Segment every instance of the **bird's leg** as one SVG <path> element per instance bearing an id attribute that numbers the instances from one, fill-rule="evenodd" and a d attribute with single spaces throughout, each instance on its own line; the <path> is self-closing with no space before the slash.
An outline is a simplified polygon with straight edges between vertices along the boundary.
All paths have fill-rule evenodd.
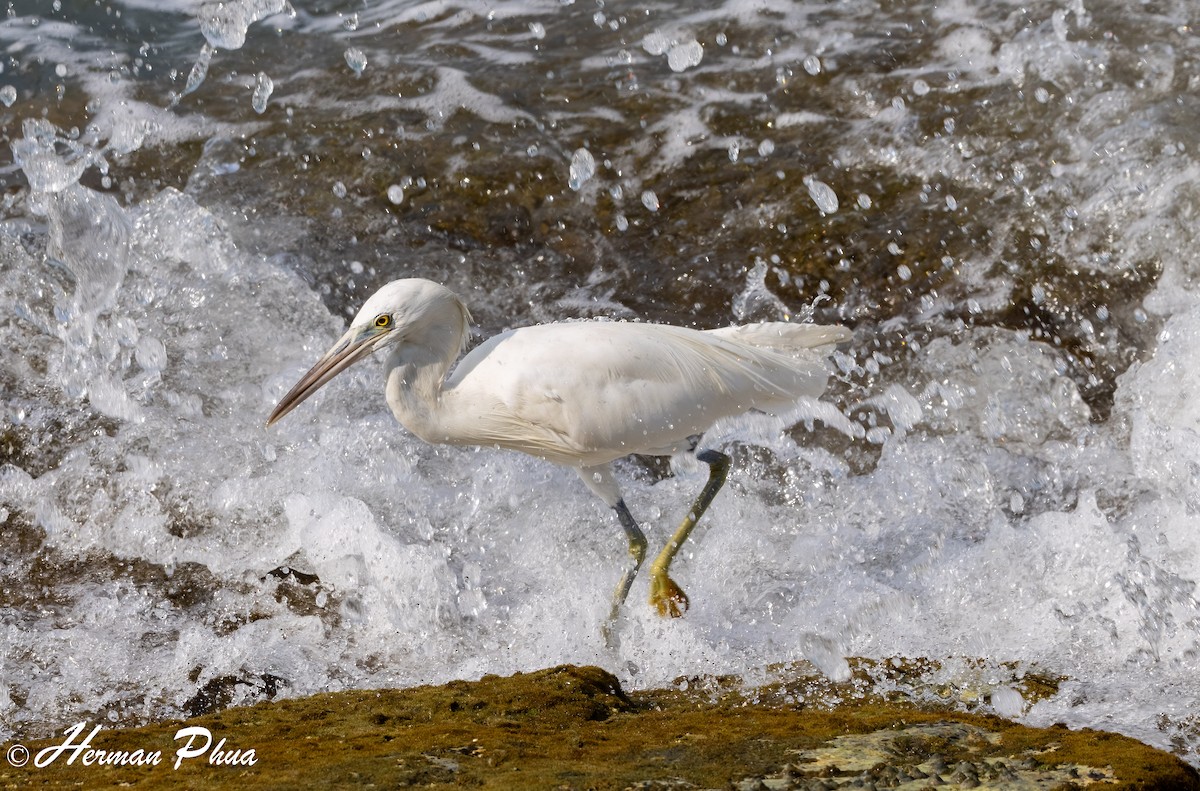
<path id="1" fill-rule="evenodd" d="M 624 502 L 609 464 L 579 468 L 578 472 L 585 484 L 614 510 L 628 540 L 628 550 L 632 561 L 622 576 L 613 594 L 609 616 L 602 629 L 607 645 L 614 649 L 619 643 L 614 627 L 621 607 L 625 601 L 634 579 L 646 555 L 647 542 L 644 534 L 635 521 Z"/>
<path id="2" fill-rule="evenodd" d="M 628 549 L 632 562 L 622 576 L 613 594 L 608 624 L 614 624 L 621 608 L 626 599 L 634 579 L 646 555 L 647 541 L 644 534 L 636 523 L 622 499 L 613 506 L 619 521 L 628 539 Z"/>
<path id="3" fill-rule="evenodd" d="M 710 466 L 709 479 L 681 524 L 653 562 L 650 569 L 650 601 L 662 616 L 679 617 L 688 607 L 688 599 L 682 590 L 668 575 L 668 569 L 675 555 L 686 540 L 726 480 L 731 461 L 729 455 L 713 450 L 705 450 L 697 454 L 696 458 Z"/>

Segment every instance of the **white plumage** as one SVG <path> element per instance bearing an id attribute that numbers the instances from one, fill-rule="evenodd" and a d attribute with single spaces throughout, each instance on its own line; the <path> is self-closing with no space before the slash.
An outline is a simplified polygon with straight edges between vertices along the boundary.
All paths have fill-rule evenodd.
<path id="1" fill-rule="evenodd" d="M 644 537 L 624 505 L 609 463 L 628 454 L 667 455 L 692 449 L 695 438 L 719 419 L 754 410 L 773 412 L 790 408 L 800 396 L 818 397 L 826 386 L 828 346 L 850 338 L 842 327 L 783 323 L 763 323 L 705 331 L 667 325 L 598 321 L 558 323 L 520 328 L 495 335 L 470 352 L 450 371 L 467 340 L 470 316 L 462 301 L 449 289 L 424 279 L 404 279 L 387 284 L 366 301 L 343 337 L 281 400 L 267 421 L 274 423 L 346 367 L 375 351 L 385 351 L 386 399 L 398 421 L 426 442 L 494 446 L 520 451 L 578 469 L 583 481 L 615 510 L 627 533 L 634 561 L 614 593 L 614 618 L 646 553 Z M 723 482 L 729 457 L 712 450 L 697 454 L 711 468 L 709 483 L 652 567 L 651 598 L 662 612 L 678 616 L 688 600 L 666 573 L 670 561 Z"/>

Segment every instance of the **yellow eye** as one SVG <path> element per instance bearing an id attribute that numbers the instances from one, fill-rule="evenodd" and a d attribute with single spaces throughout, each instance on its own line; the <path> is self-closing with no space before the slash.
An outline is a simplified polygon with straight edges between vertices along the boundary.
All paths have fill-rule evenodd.
<path id="1" fill-rule="evenodd" d="M 374 321 L 374 325 L 376 328 L 385 329 L 391 326 L 392 322 L 392 317 L 388 314 L 380 314 Z"/>

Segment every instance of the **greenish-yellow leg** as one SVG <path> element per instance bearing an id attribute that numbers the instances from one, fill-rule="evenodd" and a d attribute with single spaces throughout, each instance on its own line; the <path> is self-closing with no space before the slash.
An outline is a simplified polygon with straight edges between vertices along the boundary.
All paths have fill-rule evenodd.
<path id="1" fill-rule="evenodd" d="M 650 601 L 662 616 L 680 617 L 688 607 L 688 599 L 682 590 L 668 575 L 669 566 L 677 553 L 709 506 L 726 479 L 732 461 L 726 454 L 712 450 L 706 450 L 697 454 L 697 458 L 710 466 L 709 479 L 679 527 L 650 566 Z"/>

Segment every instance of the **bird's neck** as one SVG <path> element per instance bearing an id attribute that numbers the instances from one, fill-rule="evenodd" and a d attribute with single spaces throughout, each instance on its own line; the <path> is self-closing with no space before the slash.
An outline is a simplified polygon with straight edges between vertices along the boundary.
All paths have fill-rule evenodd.
<path id="1" fill-rule="evenodd" d="M 443 443 L 448 441 L 441 430 L 441 393 L 448 369 L 457 355 L 459 345 L 456 340 L 453 346 L 449 344 L 443 349 L 400 347 L 387 359 L 386 399 L 396 419 L 410 431 L 426 442 Z"/>

